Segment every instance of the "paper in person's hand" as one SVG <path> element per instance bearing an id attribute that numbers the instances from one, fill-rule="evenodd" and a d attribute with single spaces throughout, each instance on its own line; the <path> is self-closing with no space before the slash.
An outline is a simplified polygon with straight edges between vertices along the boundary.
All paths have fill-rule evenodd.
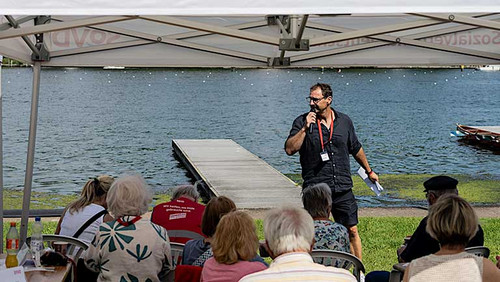
<path id="1" fill-rule="evenodd" d="M 360 167 L 357 172 L 358 172 L 358 174 L 364 181 L 371 190 L 378 196 L 380 195 L 383 190 L 383 187 L 377 182 L 373 183 L 368 177 L 368 176 L 365 171 L 362 167 Z"/>

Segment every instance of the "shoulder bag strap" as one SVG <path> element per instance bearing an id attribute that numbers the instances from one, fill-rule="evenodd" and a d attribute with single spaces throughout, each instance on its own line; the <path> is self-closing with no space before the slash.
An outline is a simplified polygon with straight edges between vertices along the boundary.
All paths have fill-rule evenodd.
<path id="1" fill-rule="evenodd" d="M 92 217 L 85 222 L 72 237 L 77 238 L 81 235 L 81 234 L 87 227 L 101 216 L 107 214 L 107 210 L 105 209 L 97 213 Z"/>

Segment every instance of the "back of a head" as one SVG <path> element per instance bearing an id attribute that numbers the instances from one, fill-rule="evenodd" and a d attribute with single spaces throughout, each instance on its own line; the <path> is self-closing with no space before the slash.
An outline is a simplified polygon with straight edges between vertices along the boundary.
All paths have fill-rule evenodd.
<path id="1" fill-rule="evenodd" d="M 314 225 L 312 217 L 303 209 L 294 207 L 283 207 L 269 211 L 264 220 L 264 231 L 266 240 L 271 250 L 275 256 L 290 252 L 298 251 L 309 252 L 313 243 L 314 235 Z"/>
<path id="2" fill-rule="evenodd" d="M 256 251 L 259 244 L 254 221 L 248 214 L 242 211 L 232 211 L 222 217 L 217 227 L 212 244 L 212 248 L 214 257 L 218 263 L 225 264 L 233 264 L 241 260 L 249 261 L 257 255 Z"/>
<path id="3" fill-rule="evenodd" d="M 465 247 L 469 241 L 476 233 L 478 229 L 478 219 L 474 210 L 467 201 L 456 195 L 450 194 L 440 197 L 435 204 L 430 207 L 429 215 L 427 223 L 426 230 L 432 237 L 439 241 L 441 246 L 446 246 L 444 245 Z"/>
<path id="4" fill-rule="evenodd" d="M 191 185 L 181 185 L 174 188 L 173 197 L 172 195 L 172 200 L 176 200 L 181 197 L 186 196 L 193 199 L 196 202 L 199 198 L 199 194 L 195 186 Z"/>
<path id="5" fill-rule="evenodd" d="M 327 184 L 323 183 L 320 183 L 304 188 L 302 192 L 302 200 L 304 207 L 313 218 L 328 218 L 329 216 L 332 205 L 331 190 Z"/>
<path id="6" fill-rule="evenodd" d="M 127 175 L 119 178 L 113 182 L 107 196 L 107 203 L 110 213 L 116 218 L 118 218 L 127 215 L 136 216 L 141 215 L 147 212 L 149 203 L 152 201 L 152 195 L 144 179 L 139 175 Z"/>
<path id="7" fill-rule="evenodd" d="M 78 199 L 71 203 L 68 207 L 69 212 L 72 213 L 78 211 L 89 204 L 99 202 L 106 198 L 108 192 L 111 186 L 114 181 L 114 178 L 108 175 L 100 175 L 100 176 L 89 179 L 84 186 Z"/>
<path id="8" fill-rule="evenodd" d="M 206 206 L 202 217 L 201 228 L 203 233 L 208 237 L 212 237 L 214 235 L 217 226 L 222 216 L 236 209 L 236 205 L 230 198 L 223 196 L 218 197 L 212 198 Z"/>
<path id="9" fill-rule="evenodd" d="M 436 198 L 438 198 L 443 195 L 449 194 L 453 194 L 458 195 L 457 185 L 459 181 L 449 176 L 442 175 L 438 175 L 440 176 L 435 176 L 427 180 L 423 184 L 424 188 L 424 192 L 430 192 L 434 194 Z"/>

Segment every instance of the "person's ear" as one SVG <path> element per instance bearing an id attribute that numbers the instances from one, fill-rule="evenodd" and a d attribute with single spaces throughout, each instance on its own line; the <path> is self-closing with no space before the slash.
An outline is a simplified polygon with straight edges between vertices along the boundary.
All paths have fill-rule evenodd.
<path id="1" fill-rule="evenodd" d="M 274 260 L 275 256 L 276 257 L 269 246 L 268 242 L 266 239 L 264 247 L 268 253 L 270 257 Z"/>
<path id="2" fill-rule="evenodd" d="M 432 205 L 437 201 L 437 198 L 435 194 L 431 192 L 429 192 L 428 199 L 429 204 Z"/>

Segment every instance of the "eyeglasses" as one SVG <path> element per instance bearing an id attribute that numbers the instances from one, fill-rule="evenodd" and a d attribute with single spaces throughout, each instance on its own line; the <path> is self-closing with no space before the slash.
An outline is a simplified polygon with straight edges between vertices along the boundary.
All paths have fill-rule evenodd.
<path id="1" fill-rule="evenodd" d="M 317 103 L 322 100 L 325 99 L 324 97 L 320 98 L 310 97 L 306 97 L 306 102 L 307 100 L 310 104 L 311 101 L 316 104 Z"/>

